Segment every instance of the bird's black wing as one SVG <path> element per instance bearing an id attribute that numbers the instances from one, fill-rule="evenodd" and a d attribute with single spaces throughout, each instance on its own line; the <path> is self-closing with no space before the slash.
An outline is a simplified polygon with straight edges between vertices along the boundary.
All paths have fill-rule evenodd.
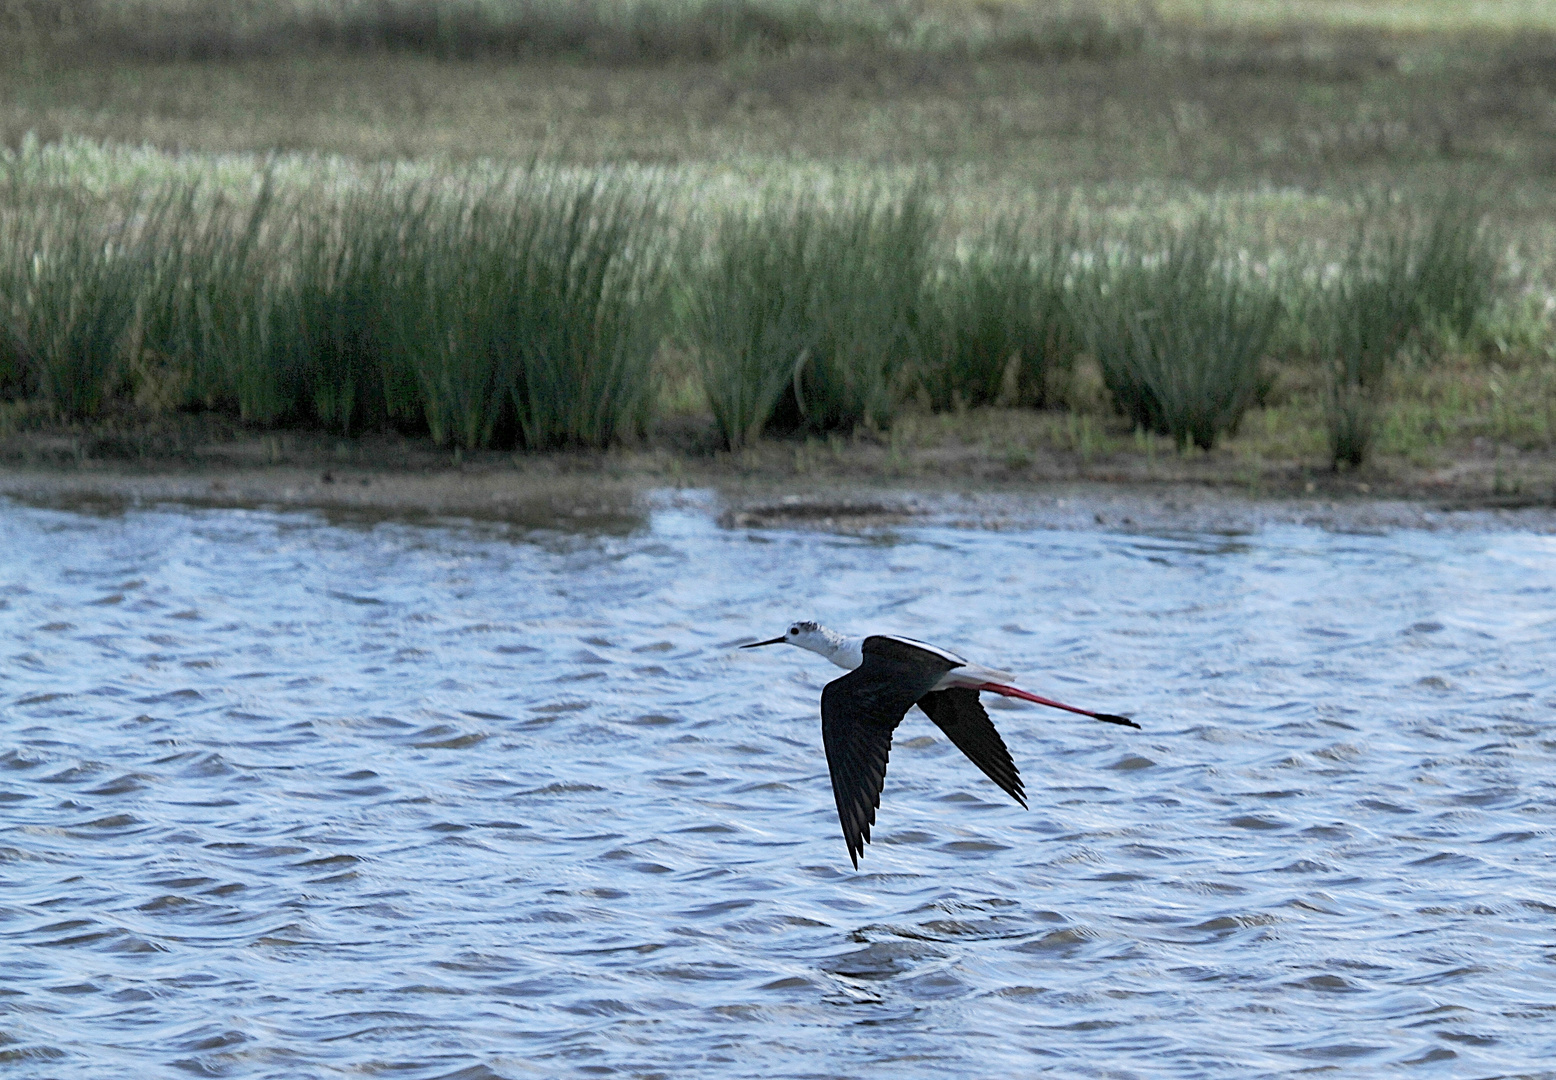
<path id="1" fill-rule="evenodd" d="M 1025 808 L 1026 803 L 1022 781 L 1006 745 L 982 706 L 977 689 L 953 688 L 924 694 L 917 703 L 925 713 L 965 755 L 1002 789 Z"/>
<path id="2" fill-rule="evenodd" d="M 905 714 L 948 671 L 959 665 L 941 655 L 892 638 L 872 636 L 863 641 L 863 662 L 859 668 L 826 685 L 821 698 L 822 732 L 839 818 L 852 863 L 856 869 L 874 822 L 886 771 L 892 733 Z"/>

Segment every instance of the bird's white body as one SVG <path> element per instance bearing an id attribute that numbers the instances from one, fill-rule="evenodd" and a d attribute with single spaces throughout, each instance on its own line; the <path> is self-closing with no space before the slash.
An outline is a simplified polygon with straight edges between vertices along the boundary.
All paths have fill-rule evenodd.
<path id="1" fill-rule="evenodd" d="M 863 662 L 863 637 L 848 637 L 814 623 L 795 623 L 784 637 L 789 643 L 821 655 L 835 665 L 848 670 L 858 669 Z M 1007 683 L 1014 679 L 1013 674 L 975 664 L 956 654 L 934 645 L 898 635 L 875 635 L 907 643 L 943 657 L 958 665 L 943 676 L 933 689 L 942 690 L 954 687 L 978 688 L 990 683 Z"/>

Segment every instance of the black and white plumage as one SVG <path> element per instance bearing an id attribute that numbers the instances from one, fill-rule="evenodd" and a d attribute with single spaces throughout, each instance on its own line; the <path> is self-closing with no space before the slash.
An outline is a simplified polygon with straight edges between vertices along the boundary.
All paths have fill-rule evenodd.
<path id="1" fill-rule="evenodd" d="M 795 622 L 784 636 L 743 646 L 749 648 L 785 643 L 809 649 L 850 671 L 824 687 L 821 700 L 822 734 L 838 813 L 849 855 L 855 868 L 871 833 L 883 788 L 892 735 L 910 708 L 916 704 L 961 751 L 1004 791 L 1025 808 L 1026 801 L 1020 773 L 977 695 L 986 690 L 1089 716 L 1105 722 L 1139 727 L 1124 716 L 1091 712 L 1034 695 L 1007 684 L 1013 675 L 971 663 L 956 654 L 926 643 L 889 634 L 849 639 L 813 622 Z"/>

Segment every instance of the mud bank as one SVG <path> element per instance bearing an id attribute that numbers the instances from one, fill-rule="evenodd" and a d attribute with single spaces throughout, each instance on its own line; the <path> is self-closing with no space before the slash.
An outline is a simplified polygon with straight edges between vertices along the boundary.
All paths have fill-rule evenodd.
<path id="1" fill-rule="evenodd" d="M 1556 507 L 1361 495 L 1252 495 L 1236 488 L 1186 482 L 1108 482 L 1077 480 L 964 484 L 930 478 L 786 479 L 702 475 L 671 477 L 657 471 L 540 470 L 460 468 L 411 472 L 346 468 L 323 470 L 278 466 L 166 472 L 13 468 L 0 470 L 0 496 L 30 503 L 110 513 L 159 504 L 317 511 L 358 519 L 437 520 L 470 519 L 549 529 L 629 530 L 656 509 L 674 507 L 705 511 L 727 528 L 855 531 L 915 525 L 995 529 L 1106 529 L 1149 532 L 1248 532 L 1279 524 L 1300 524 L 1340 530 L 1441 529 L 1516 529 L 1556 533 Z"/>
<path id="2" fill-rule="evenodd" d="M 930 438 L 865 433 L 850 439 L 765 440 L 734 455 L 712 448 L 708 422 L 661 426 L 644 444 L 605 452 L 460 454 L 413 437 L 375 434 L 349 440 L 309 431 L 257 432 L 212 416 L 166 417 L 93 430 L 50 426 L 0 437 L 0 496 L 45 504 L 117 507 L 170 502 L 205 506 L 316 509 L 333 513 L 406 519 L 470 518 L 541 527 L 627 526 L 657 505 L 679 502 L 701 506 L 728 527 L 857 529 L 911 522 L 990 528 L 1096 528 L 1240 531 L 1283 522 L 1361 529 L 1507 523 L 1546 530 L 1556 518 L 1556 455 L 1470 443 L 1428 465 L 1384 458 L 1356 471 L 1336 473 L 1311 461 L 1272 459 L 1226 449 L 1188 455 L 1115 449 L 1100 453 L 1029 444 L 1013 454 L 1008 428 L 1033 422 L 1028 413 L 988 410 Z"/>

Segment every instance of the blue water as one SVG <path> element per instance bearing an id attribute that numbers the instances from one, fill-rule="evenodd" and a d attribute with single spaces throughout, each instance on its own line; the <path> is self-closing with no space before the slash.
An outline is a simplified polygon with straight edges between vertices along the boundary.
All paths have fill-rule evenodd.
<path id="1" fill-rule="evenodd" d="M 0 1063 L 7 1078 L 222 1077 L 1063 1077 L 1556 1076 L 1556 537 L 1513 531 L 1407 531 L 1368 536 L 1280 526 L 1240 536 L 900 529 L 859 536 L 722 529 L 698 510 L 659 510 L 607 533 L 338 520 L 308 514 L 164 508 L 93 514 L 0 503 Z M 817 695 L 836 670 L 800 649 L 733 650 L 804 615 L 850 631 L 904 631 L 1018 672 L 1029 690 L 1139 719 L 1138 733 L 1001 698 L 987 703 L 1027 781 L 1029 812 L 1004 797 L 915 711 L 898 731 L 874 844 L 852 872 L 836 821 L 818 732 Z"/>

